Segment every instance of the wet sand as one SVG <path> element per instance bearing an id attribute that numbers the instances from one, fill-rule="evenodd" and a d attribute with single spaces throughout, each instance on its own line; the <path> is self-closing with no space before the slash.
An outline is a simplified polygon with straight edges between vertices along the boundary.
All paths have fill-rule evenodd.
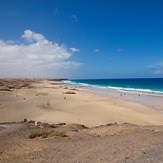
<path id="1" fill-rule="evenodd" d="M 132 92 L 120 91 L 114 89 L 108 88 L 100 88 L 86 87 L 84 88 L 83 86 L 83 90 L 86 91 L 90 91 L 88 92 L 96 94 L 98 95 L 107 97 L 112 98 L 119 99 L 130 102 L 137 103 L 138 103 L 147 107 L 150 109 L 151 109 L 160 113 L 163 113 L 163 95 L 151 94 L 145 94 L 136 92 Z"/>

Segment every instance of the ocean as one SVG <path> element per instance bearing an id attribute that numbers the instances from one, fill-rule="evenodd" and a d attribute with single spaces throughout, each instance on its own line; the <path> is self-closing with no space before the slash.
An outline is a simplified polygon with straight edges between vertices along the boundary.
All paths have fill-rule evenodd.
<path id="1" fill-rule="evenodd" d="M 116 90 L 124 92 L 142 93 L 149 94 L 156 94 L 163 95 L 163 78 L 148 78 L 142 79 L 139 78 L 135 79 L 93 79 L 75 80 L 66 81 L 69 82 L 71 84 L 83 86 L 88 87 L 106 88 L 116 89 Z"/>

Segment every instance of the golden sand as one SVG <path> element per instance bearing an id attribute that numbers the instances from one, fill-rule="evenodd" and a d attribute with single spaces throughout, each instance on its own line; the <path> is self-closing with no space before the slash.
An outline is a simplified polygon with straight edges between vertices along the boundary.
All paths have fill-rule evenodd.
<path id="1" fill-rule="evenodd" d="M 51 84 L 52 82 L 48 80 L 43 80 L 39 83 L 35 83 L 33 88 L 14 89 L 11 91 L 0 91 L 0 122 L 15 121 L 20 121 L 25 118 L 29 120 L 33 120 L 51 123 L 61 123 L 59 122 L 72 123 L 83 124 L 90 127 L 93 126 L 103 125 L 109 123 L 123 123 L 125 122 L 142 125 L 163 125 L 163 115 L 157 112 L 139 104 L 125 101 L 118 99 L 114 99 L 100 96 L 89 93 L 84 91 L 80 88 L 75 89 L 69 88 L 61 84 Z"/>

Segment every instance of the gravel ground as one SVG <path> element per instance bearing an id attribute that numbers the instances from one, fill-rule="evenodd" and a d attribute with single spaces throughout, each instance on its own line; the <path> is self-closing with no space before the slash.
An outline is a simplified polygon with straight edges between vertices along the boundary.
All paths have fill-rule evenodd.
<path id="1" fill-rule="evenodd" d="M 91 128 L 87 128 L 82 125 L 73 124 L 69 125 L 63 124 L 52 125 L 39 123 L 39 126 L 35 126 L 33 122 L 21 122 L 17 123 L 0 123 L 0 162 L 4 163 L 9 162 L 13 163 L 32 162 L 42 162 L 69 163 L 91 163 L 89 162 L 98 163 L 163 163 L 163 126 L 148 126 L 148 127 L 129 124 L 108 124 L 108 125 Z M 35 135 L 35 138 L 31 139 L 28 137 L 35 131 L 43 133 L 46 131 L 46 135 Z"/>

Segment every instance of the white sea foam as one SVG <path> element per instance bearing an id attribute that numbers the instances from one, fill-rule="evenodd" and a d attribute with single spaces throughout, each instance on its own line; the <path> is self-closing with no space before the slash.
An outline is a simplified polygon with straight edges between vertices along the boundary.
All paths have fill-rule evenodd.
<path id="1" fill-rule="evenodd" d="M 163 92 L 161 91 L 156 91 L 148 89 L 144 89 L 130 88 L 116 87 L 108 86 L 108 88 L 113 89 L 115 89 L 122 92 L 138 93 L 143 94 L 154 94 L 163 95 Z"/>
<path id="2" fill-rule="evenodd" d="M 116 90 L 120 92 L 122 92 L 126 93 L 124 92 L 128 93 L 126 92 L 130 93 L 143 94 L 147 94 L 145 95 L 149 94 L 152 95 L 163 96 L 163 91 L 157 91 L 149 89 L 146 89 L 132 88 L 116 87 L 112 86 L 102 86 L 90 84 L 83 83 L 79 83 L 71 81 L 65 81 L 65 83 L 72 85 L 86 87 L 95 88 L 108 89 L 112 89 Z"/>

